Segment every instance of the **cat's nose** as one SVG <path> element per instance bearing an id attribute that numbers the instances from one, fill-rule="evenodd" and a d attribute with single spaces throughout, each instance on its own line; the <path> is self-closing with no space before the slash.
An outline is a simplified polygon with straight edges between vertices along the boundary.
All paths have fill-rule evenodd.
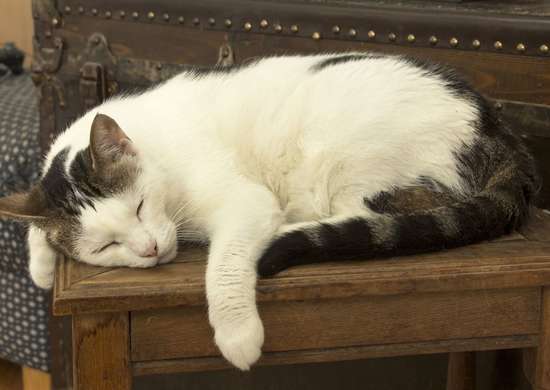
<path id="1" fill-rule="evenodd" d="M 158 254 L 158 246 L 156 241 L 154 240 L 152 240 L 149 244 L 149 246 L 145 249 L 141 255 L 141 257 L 156 257 Z"/>

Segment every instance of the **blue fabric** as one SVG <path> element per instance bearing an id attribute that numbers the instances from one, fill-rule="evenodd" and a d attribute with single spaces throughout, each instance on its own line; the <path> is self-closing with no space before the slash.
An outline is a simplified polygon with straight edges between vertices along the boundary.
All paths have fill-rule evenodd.
<path id="1" fill-rule="evenodd" d="M 0 219 L 0 357 L 17 363 L 46 371 L 49 369 L 49 337 L 48 333 L 49 309 L 49 294 L 33 285 L 28 274 L 28 252 L 26 242 L 26 228 L 21 224 Z M 0 196 L 27 189 L 34 182 L 38 181 L 41 156 L 39 144 L 39 117 L 36 91 L 28 74 L 0 79 Z"/>

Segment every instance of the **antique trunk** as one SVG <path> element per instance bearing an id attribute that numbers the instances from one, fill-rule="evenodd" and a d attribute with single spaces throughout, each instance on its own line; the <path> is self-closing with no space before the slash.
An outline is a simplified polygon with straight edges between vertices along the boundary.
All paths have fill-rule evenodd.
<path id="1" fill-rule="evenodd" d="M 449 64 L 459 70 L 479 90 L 493 101 L 498 113 L 524 138 L 535 155 L 546 184 L 550 176 L 550 4 L 546 0 L 519 1 L 478 1 L 465 3 L 456 1 L 336 0 L 33 0 L 35 35 L 33 77 L 41 92 L 41 124 L 42 146 L 46 149 L 54 136 L 82 113 L 114 94 L 142 89 L 166 79 L 189 67 L 227 66 L 246 62 L 259 56 L 289 53 L 311 53 L 355 50 L 405 54 Z M 550 186 L 545 184 L 538 202 L 540 206 L 550 207 Z"/>

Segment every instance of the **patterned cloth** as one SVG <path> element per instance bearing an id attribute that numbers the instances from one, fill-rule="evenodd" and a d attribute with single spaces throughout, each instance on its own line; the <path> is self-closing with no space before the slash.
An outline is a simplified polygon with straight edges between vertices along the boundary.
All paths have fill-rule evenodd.
<path id="1" fill-rule="evenodd" d="M 49 319 L 48 294 L 34 286 L 28 275 L 28 255 L 26 243 L 26 230 L 23 225 L 15 222 L 0 220 L 0 357 L 17 363 L 46 371 L 49 369 L 49 347 L 48 324 Z M 29 75 L 25 74 L 20 76 L 11 76 L 0 79 L 0 196 L 26 189 L 38 179 L 41 153 L 39 146 L 39 119 L 37 103 L 37 95 Z"/>

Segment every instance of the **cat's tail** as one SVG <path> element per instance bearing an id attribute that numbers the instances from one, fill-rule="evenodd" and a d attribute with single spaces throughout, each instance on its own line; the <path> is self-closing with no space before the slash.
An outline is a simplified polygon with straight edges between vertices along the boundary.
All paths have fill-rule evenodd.
<path id="1" fill-rule="evenodd" d="M 325 221 L 298 224 L 279 234 L 268 246 L 258 263 L 258 273 L 262 276 L 271 276 L 284 269 L 295 265 L 326 261 L 334 261 L 348 259 L 368 259 L 422 253 L 456 247 L 494 238 L 510 232 L 521 225 L 528 215 L 531 203 L 539 187 L 538 180 L 530 163 L 526 166 L 510 160 L 486 181 L 483 189 L 471 197 L 439 207 L 406 214 L 366 214 L 362 216 L 347 218 L 331 218 Z"/>

